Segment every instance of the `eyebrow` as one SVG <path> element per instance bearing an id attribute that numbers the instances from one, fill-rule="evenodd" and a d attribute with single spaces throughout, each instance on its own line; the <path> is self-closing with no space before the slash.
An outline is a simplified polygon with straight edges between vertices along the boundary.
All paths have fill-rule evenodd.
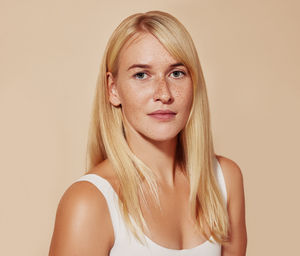
<path id="1" fill-rule="evenodd" d="M 135 68 L 146 68 L 150 69 L 152 67 L 151 65 L 143 64 L 135 64 L 131 65 L 128 69 L 129 70 Z M 173 64 L 170 65 L 171 68 L 179 66 L 184 66 L 184 64 L 180 62 Z"/>

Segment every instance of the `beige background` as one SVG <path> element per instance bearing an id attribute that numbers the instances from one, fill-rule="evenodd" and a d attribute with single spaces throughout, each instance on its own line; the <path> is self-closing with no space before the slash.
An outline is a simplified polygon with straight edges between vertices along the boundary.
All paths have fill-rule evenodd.
<path id="1" fill-rule="evenodd" d="M 299 1 L 284 0 L 280 1 L 257 0 L 247 1 L 221 0 L 191 1 L 173 0 L 139 1 L 55 0 L 50 1 L 30 0 L 26 1 L 0 0 L 0 111 L 1 123 L 0 141 L 1 173 L 0 196 L 1 202 L 0 217 L 0 255 L 17 255 L 30 256 L 47 255 L 53 228 L 56 208 L 62 194 L 73 181 L 84 173 L 88 123 L 96 80 L 103 51 L 109 36 L 121 20 L 133 13 L 157 9 L 169 12 L 178 18 L 189 30 L 198 49 L 206 80 L 209 94 L 216 152 L 232 159 L 240 165 L 244 175 L 247 209 L 248 255 L 296 255 L 298 250 L 299 228 L 299 149 L 300 69 Z"/>

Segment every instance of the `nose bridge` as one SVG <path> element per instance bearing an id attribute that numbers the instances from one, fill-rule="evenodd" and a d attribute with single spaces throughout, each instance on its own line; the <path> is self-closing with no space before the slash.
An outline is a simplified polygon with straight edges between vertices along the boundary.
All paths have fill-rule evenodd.
<path id="1" fill-rule="evenodd" d="M 171 92 L 169 86 L 169 84 L 165 76 L 164 75 L 160 75 L 162 76 L 159 76 L 156 82 L 156 89 L 154 95 L 155 100 L 159 99 L 164 102 L 169 102 L 172 97 Z"/>

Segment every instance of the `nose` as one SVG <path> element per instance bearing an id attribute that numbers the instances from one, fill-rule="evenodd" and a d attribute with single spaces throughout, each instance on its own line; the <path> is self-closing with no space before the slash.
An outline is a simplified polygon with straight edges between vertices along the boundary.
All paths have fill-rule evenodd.
<path id="1" fill-rule="evenodd" d="M 162 78 L 158 79 L 156 88 L 154 94 L 154 101 L 160 100 L 163 103 L 171 103 L 173 100 L 173 98 L 167 82 L 165 78 Z"/>

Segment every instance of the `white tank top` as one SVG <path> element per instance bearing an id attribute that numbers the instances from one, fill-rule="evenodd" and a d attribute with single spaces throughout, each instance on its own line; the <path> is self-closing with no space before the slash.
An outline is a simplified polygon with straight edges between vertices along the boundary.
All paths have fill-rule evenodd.
<path id="1" fill-rule="evenodd" d="M 180 256 L 221 256 L 221 245 L 215 242 L 211 235 L 210 239 L 214 242 L 207 241 L 193 248 L 177 250 L 178 249 L 170 249 L 162 246 L 156 243 L 146 236 L 145 235 L 146 245 L 141 244 L 134 236 L 131 231 L 127 228 L 123 220 L 118 204 L 118 196 L 108 181 L 96 174 L 85 174 L 74 182 L 83 181 L 87 181 L 93 184 L 98 188 L 105 198 L 107 203 L 111 218 L 114 232 L 115 241 L 109 255 L 112 256 Z M 214 164 L 218 183 L 221 189 L 225 202 L 227 202 L 227 195 L 224 178 L 220 165 L 216 157 Z"/>

